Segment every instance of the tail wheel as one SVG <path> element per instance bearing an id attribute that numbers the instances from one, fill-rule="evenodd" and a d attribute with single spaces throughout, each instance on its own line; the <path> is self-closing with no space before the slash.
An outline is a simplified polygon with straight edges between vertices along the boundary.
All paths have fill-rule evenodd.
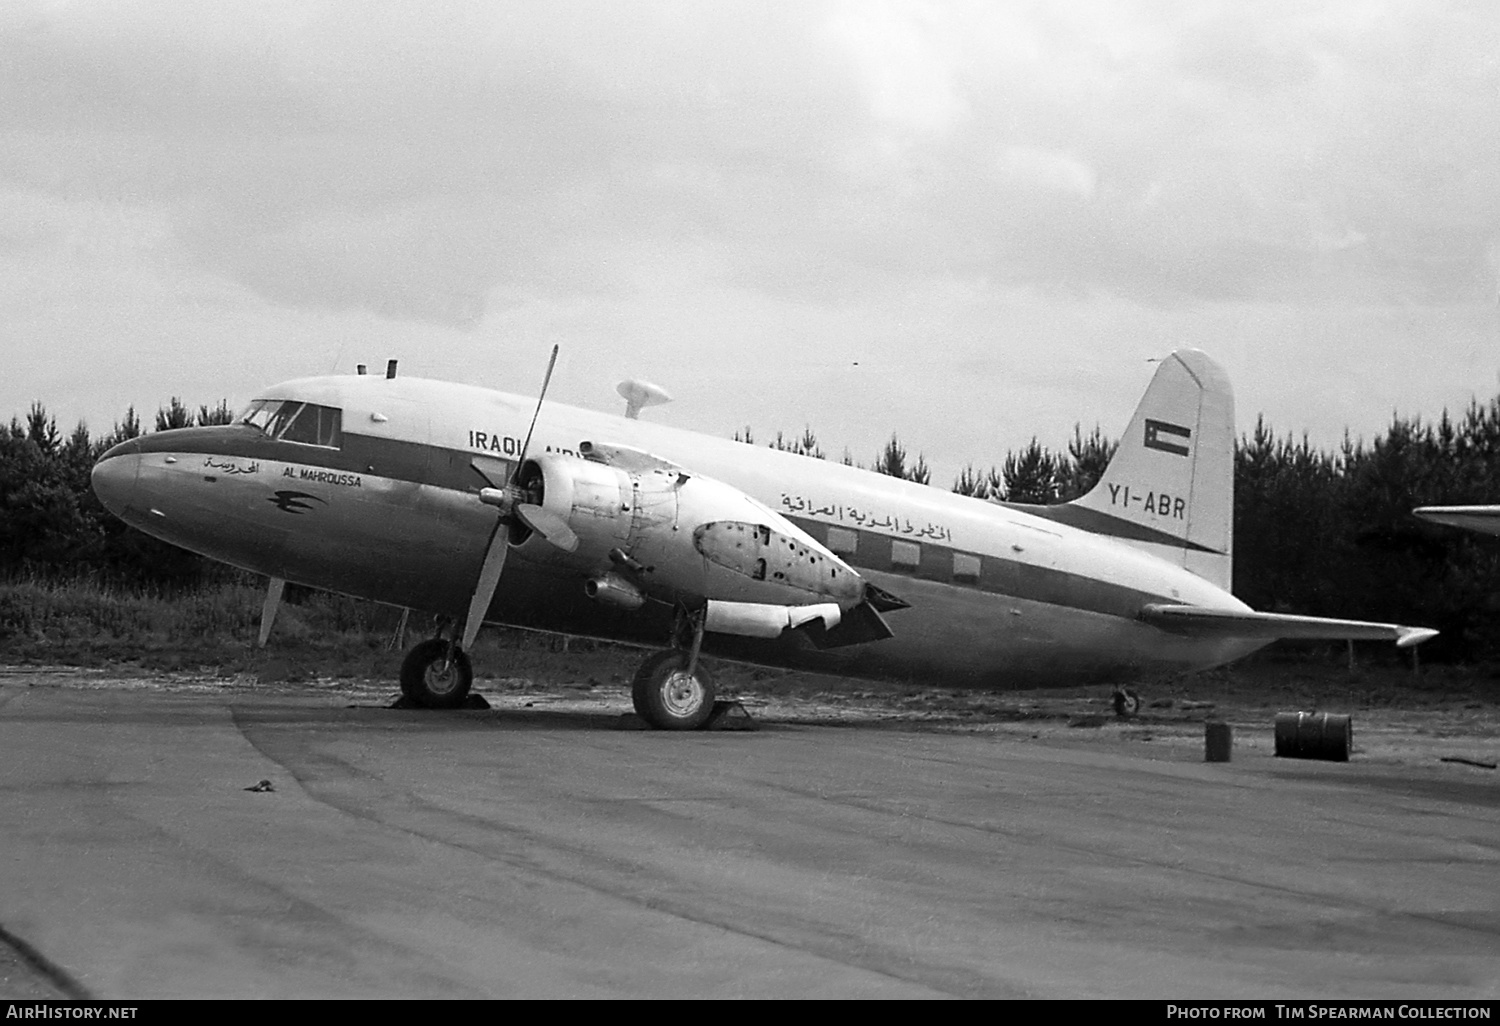
<path id="1" fill-rule="evenodd" d="M 1120 688 L 1113 693 L 1113 704 L 1116 715 L 1121 718 L 1131 718 L 1137 715 L 1140 709 L 1140 698 L 1134 690 L 1129 688 Z"/>
<path id="2" fill-rule="evenodd" d="M 446 639 L 434 638 L 422 642 L 413 647 L 403 661 L 400 674 L 401 689 L 406 698 L 418 706 L 435 709 L 449 709 L 462 707 L 471 688 L 473 676 L 471 663 L 466 654 Z"/>
<path id="3" fill-rule="evenodd" d="M 689 655 L 673 649 L 654 654 L 644 662 L 635 676 L 632 693 L 634 707 L 638 715 L 654 728 L 666 730 L 690 730 L 704 726 L 712 712 L 715 699 L 715 687 L 712 677 L 700 662 L 692 673 L 688 673 Z"/>

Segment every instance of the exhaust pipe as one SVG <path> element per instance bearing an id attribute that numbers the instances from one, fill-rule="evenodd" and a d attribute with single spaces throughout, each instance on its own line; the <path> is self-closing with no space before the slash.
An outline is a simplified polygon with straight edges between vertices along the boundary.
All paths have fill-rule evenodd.
<path id="1" fill-rule="evenodd" d="M 586 596 L 603 604 L 626 610 L 634 610 L 639 608 L 645 603 L 645 596 L 636 585 L 620 575 L 613 573 L 606 573 L 590 579 L 584 585 Z"/>

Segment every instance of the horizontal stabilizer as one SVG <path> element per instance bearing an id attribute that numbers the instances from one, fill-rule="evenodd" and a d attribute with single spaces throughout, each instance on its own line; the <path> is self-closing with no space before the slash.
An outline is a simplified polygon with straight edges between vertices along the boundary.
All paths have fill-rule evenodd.
<path id="1" fill-rule="evenodd" d="M 1468 506 L 1435 506 L 1421 507 L 1413 510 L 1414 515 L 1433 522 L 1484 533 L 1500 534 L 1500 505 L 1470 505 Z"/>
<path id="2" fill-rule="evenodd" d="M 1413 646 L 1436 636 L 1438 631 L 1427 628 L 1372 622 L 1171 604 L 1147 604 L 1140 612 L 1139 619 L 1161 628 L 1180 633 L 1231 638 L 1299 639 L 1314 640 L 1393 640 L 1399 648 Z"/>

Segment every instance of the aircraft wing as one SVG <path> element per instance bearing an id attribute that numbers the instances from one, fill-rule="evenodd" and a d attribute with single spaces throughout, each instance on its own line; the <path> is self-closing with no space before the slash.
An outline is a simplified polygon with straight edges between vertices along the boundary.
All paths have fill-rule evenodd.
<path id="1" fill-rule="evenodd" d="M 1148 604 L 1140 611 L 1139 618 L 1158 627 L 1180 633 L 1231 638 L 1354 640 L 1391 640 L 1399 647 L 1413 646 L 1436 636 L 1439 632 L 1433 629 L 1394 624 L 1260 612 L 1174 604 Z"/>
<path id="2" fill-rule="evenodd" d="M 1490 534 L 1500 534 L 1500 505 L 1468 505 L 1466 506 L 1432 506 L 1420 507 L 1413 510 L 1414 515 L 1433 522 Z"/>

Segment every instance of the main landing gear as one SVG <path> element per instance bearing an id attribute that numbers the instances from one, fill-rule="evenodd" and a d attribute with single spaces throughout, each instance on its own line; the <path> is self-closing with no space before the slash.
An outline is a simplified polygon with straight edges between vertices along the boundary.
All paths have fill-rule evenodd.
<path id="1" fill-rule="evenodd" d="M 633 681 L 632 698 L 636 713 L 653 728 L 665 730 L 690 730 L 702 728 L 713 714 L 715 703 L 715 686 L 712 675 L 698 660 L 705 624 L 704 610 L 690 611 L 679 607 L 674 648 L 654 654 L 642 664 Z"/>
<path id="2" fill-rule="evenodd" d="M 655 653 L 642 664 L 634 679 L 632 690 L 633 705 L 637 714 L 653 728 L 665 730 L 693 730 L 703 726 L 713 712 L 715 701 L 715 685 L 711 675 L 689 652 L 673 649 Z"/>
<path id="3" fill-rule="evenodd" d="M 472 686 L 473 674 L 470 659 L 453 641 L 440 635 L 422 642 L 413 647 L 403 661 L 400 673 L 400 684 L 403 695 L 412 703 L 422 708 L 439 709 L 455 709 L 463 706 Z"/>
<path id="4" fill-rule="evenodd" d="M 663 730 L 692 730 L 702 728 L 714 713 L 716 692 L 713 676 L 698 660 L 703 630 L 702 614 L 685 614 L 678 636 L 684 644 L 652 655 L 643 662 L 633 679 L 632 698 L 635 711 L 650 727 Z M 441 624 L 437 635 L 414 646 L 404 658 L 400 673 L 400 689 L 408 702 L 423 709 L 456 709 L 464 706 L 474 680 L 471 660 Z"/>

